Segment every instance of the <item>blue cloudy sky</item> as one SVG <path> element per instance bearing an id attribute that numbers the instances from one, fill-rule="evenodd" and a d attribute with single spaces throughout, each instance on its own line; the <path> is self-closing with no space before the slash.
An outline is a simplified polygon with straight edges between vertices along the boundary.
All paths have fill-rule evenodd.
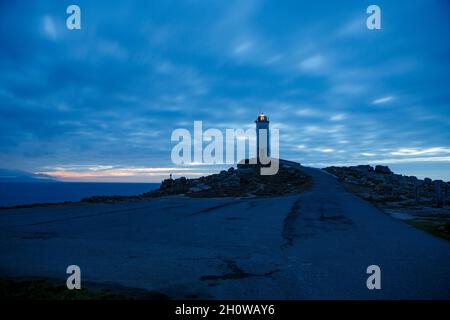
<path id="1" fill-rule="evenodd" d="M 447 0 L 397 1 L 244 1 L 42 1 L 0 1 L 0 168 L 39 172 L 67 180 L 96 181 L 159 181 L 169 174 L 193 176 L 221 169 L 216 167 L 192 166 L 176 169 L 170 159 L 172 131 L 176 128 L 192 128 L 194 120 L 202 120 L 205 128 L 249 128 L 261 109 L 270 117 L 272 127 L 280 128 L 280 157 L 315 166 L 362 164 L 387 164 L 398 173 L 450 180 L 450 6 Z M 382 12 L 382 29 L 373 31 L 366 29 L 366 7 L 371 4 L 380 5 Z M 74 3 L 81 7 L 82 29 L 70 31 L 66 28 L 66 7 Z"/>

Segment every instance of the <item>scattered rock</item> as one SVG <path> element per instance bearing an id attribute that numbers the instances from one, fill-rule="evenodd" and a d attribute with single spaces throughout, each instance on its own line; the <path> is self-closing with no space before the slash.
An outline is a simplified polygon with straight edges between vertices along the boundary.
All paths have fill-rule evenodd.
<path id="1" fill-rule="evenodd" d="M 339 178 L 350 191 L 367 200 L 378 205 L 392 207 L 410 207 L 414 206 L 429 207 L 450 205 L 450 184 L 441 180 L 437 180 L 433 181 L 428 178 L 421 180 L 414 176 L 406 176 L 395 174 L 386 166 L 377 165 L 374 170 L 369 166 L 361 166 L 340 167 L 330 167 L 323 169 Z M 437 196 L 437 192 L 440 192 L 440 196 Z"/>
<path id="2" fill-rule="evenodd" d="M 196 179 L 187 179 L 183 177 L 174 180 L 170 179 L 164 180 L 159 189 L 145 194 L 142 196 L 152 197 L 183 194 L 193 197 L 214 197 L 237 196 L 275 196 L 300 192 L 307 188 L 311 180 L 310 176 L 306 175 L 302 170 L 300 164 L 280 159 L 278 173 L 274 175 L 261 175 L 261 164 L 250 164 L 248 160 L 237 165 L 237 170 L 233 167 L 216 174 Z"/>

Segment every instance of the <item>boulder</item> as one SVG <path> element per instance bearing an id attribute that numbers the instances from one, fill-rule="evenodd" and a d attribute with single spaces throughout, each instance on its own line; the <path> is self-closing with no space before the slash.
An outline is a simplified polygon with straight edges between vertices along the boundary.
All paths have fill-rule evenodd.
<path id="1" fill-rule="evenodd" d="M 383 184 L 377 184 L 379 185 L 375 186 L 375 191 L 380 194 L 385 195 L 390 193 L 391 191 L 392 193 L 393 187 L 391 185 L 382 183 Z"/>
<path id="2" fill-rule="evenodd" d="M 355 167 L 352 168 L 356 168 L 354 169 L 364 172 L 373 172 L 374 170 L 372 166 L 368 165 L 359 165 Z"/>
<path id="3" fill-rule="evenodd" d="M 188 192 L 193 193 L 202 191 L 202 189 L 198 187 L 191 187 Z"/>
<path id="4" fill-rule="evenodd" d="M 376 173 L 385 174 L 391 174 L 393 173 L 388 166 L 376 165 L 375 170 Z"/>

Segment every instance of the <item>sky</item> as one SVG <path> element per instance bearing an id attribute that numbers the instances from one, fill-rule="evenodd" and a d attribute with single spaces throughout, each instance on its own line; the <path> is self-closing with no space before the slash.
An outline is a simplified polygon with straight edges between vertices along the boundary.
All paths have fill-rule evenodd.
<path id="1" fill-rule="evenodd" d="M 269 117 L 271 128 L 280 129 L 280 157 L 316 167 L 334 165 L 377 164 L 388 165 L 397 173 L 450 181 L 450 4 L 447 0 L 373 1 L 245 1 L 48 1 L 0 1 L 0 168 L 37 173 L 68 181 L 158 182 L 170 175 L 194 177 L 208 174 L 230 166 L 187 165 L 179 167 L 171 162 L 171 151 L 176 143 L 171 141 L 171 134 L 177 127 L 192 130 L 194 120 L 203 121 L 204 128 L 252 128 L 260 110 Z M 381 9 L 381 30 L 368 30 L 366 7 L 376 3 Z M 67 30 L 67 6 L 77 4 L 81 10 L 81 30 Z"/>

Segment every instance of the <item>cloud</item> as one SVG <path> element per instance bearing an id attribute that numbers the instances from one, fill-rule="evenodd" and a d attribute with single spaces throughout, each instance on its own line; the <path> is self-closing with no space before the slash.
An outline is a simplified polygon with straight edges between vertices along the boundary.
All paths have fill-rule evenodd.
<path id="1" fill-rule="evenodd" d="M 430 148 L 423 149 L 409 148 L 403 148 L 399 149 L 396 151 L 390 152 L 391 155 L 402 156 L 407 156 L 428 155 L 434 155 L 445 154 L 450 153 L 450 148 L 444 147 L 434 147 Z"/>
<path id="2" fill-rule="evenodd" d="M 364 15 L 360 15 L 357 17 L 352 19 L 345 24 L 337 30 L 336 35 L 338 37 L 342 37 L 359 36 L 363 35 L 366 30 L 367 32 L 366 22 L 366 18 Z"/>
<path id="3" fill-rule="evenodd" d="M 299 65 L 299 67 L 302 71 L 311 72 L 322 70 L 325 64 L 325 60 L 323 56 L 319 54 L 316 54 L 303 60 Z"/>
<path id="4" fill-rule="evenodd" d="M 276 54 L 274 55 L 273 55 L 266 60 L 265 63 L 269 65 L 272 64 L 276 63 L 282 60 L 283 59 L 283 55 L 281 54 Z"/>
<path id="5" fill-rule="evenodd" d="M 331 90 L 331 93 L 339 95 L 353 95 L 353 96 L 362 94 L 367 92 L 368 89 L 366 85 L 361 83 L 355 83 L 354 79 L 349 81 L 340 79 L 338 79 L 336 84 L 332 86 Z"/>
<path id="6" fill-rule="evenodd" d="M 233 51 L 235 53 L 233 54 L 239 55 L 244 53 L 248 51 L 252 48 L 253 44 L 251 42 L 247 41 L 242 43 L 241 43 L 235 47 Z"/>
<path id="7" fill-rule="evenodd" d="M 191 168 L 183 167 L 120 167 L 109 165 L 73 165 L 69 166 L 56 166 L 43 171 L 34 172 L 34 174 L 43 175 L 61 180 L 74 181 L 117 181 L 140 182 L 158 182 L 165 178 L 169 177 L 170 174 L 174 175 L 190 177 L 196 177 L 211 173 L 211 169 L 205 168 L 197 168 L 193 172 Z"/>
<path id="8" fill-rule="evenodd" d="M 373 160 L 369 162 L 376 164 L 388 164 L 403 163 L 407 163 L 428 162 L 450 162 L 450 157 L 416 157 L 412 158 L 403 158 L 405 159 L 392 158 Z"/>
<path id="9" fill-rule="evenodd" d="M 331 153 L 335 151 L 334 149 L 330 148 L 316 148 L 313 150 L 318 152 L 325 153 Z"/>
<path id="10" fill-rule="evenodd" d="M 450 162 L 450 157 L 418 157 L 414 158 L 408 158 L 402 159 L 392 158 L 367 160 L 355 159 L 347 160 L 329 161 L 327 158 L 326 161 L 303 161 L 304 165 L 316 167 L 321 167 L 321 168 L 334 165 L 337 166 L 351 166 L 363 164 L 377 165 L 378 164 L 382 165 L 399 164 L 412 164 L 421 163 L 425 164 L 427 163 L 431 164 L 438 163 L 446 163 Z M 437 174 L 442 178 L 444 175 L 448 177 L 448 172 L 441 172 Z M 431 173 L 431 171 L 428 172 Z"/>
<path id="11" fill-rule="evenodd" d="M 338 114 L 331 116 L 330 120 L 333 121 L 341 121 L 345 119 L 345 115 L 343 114 Z"/>
<path id="12" fill-rule="evenodd" d="M 384 96 L 386 97 L 379 98 L 375 100 L 372 101 L 372 104 L 378 105 L 379 104 L 384 104 L 389 102 L 393 100 L 393 97 L 391 96 Z"/>
<path id="13" fill-rule="evenodd" d="M 47 15 L 42 18 L 42 30 L 45 36 L 51 40 L 55 40 L 58 38 L 58 34 L 54 19 L 50 16 Z"/>
<path id="14" fill-rule="evenodd" d="M 119 42 L 100 40 L 102 41 L 98 41 L 98 49 L 99 53 L 120 59 L 126 59 L 128 58 L 128 54 L 126 50 L 117 43 Z"/>
<path id="15" fill-rule="evenodd" d="M 297 110 L 296 109 L 295 113 L 300 116 L 317 117 L 323 116 L 321 115 L 323 114 L 318 111 L 311 108 L 302 108 Z"/>
<path id="16" fill-rule="evenodd" d="M 374 153 L 368 152 L 364 152 L 359 154 L 362 154 L 360 155 L 367 157 L 372 157 L 377 155 Z"/>
<path id="17" fill-rule="evenodd" d="M 138 6 L 125 2 L 113 2 L 105 9 L 100 4 L 88 2 L 89 20 L 81 32 L 66 32 L 58 4 L 49 0 L 36 6 L 12 1 L 6 10 L 0 11 L 0 25 L 14 31 L 1 34 L 0 64 L 0 165 L 4 167 L 33 171 L 81 172 L 88 175 L 106 173 L 123 175 L 122 179 L 145 179 L 144 175 L 124 168 L 170 168 L 171 132 L 176 126 L 191 127 L 194 120 L 203 120 L 208 127 L 227 128 L 254 127 L 254 120 L 261 109 L 270 117 L 271 128 L 278 127 L 282 138 L 280 151 L 286 159 L 298 159 L 303 163 L 340 163 L 390 159 L 432 158 L 447 156 L 445 149 L 450 139 L 450 115 L 448 107 L 449 62 L 448 45 L 432 26 L 438 24 L 449 29 L 450 20 L 443 18 L 435 3 L 422 8 L 421 13 L 408 6 L 409 15 L 401 14 L 405 7 L 395 2 L 386 4 L 388 11 L 401 17 L 390 22 L 389 32 L 371 32 L 366 29 L 359 5 L 341 1 L 331 2 L 324 11 L 322 5 L 294 1 L 286 6 L 276 2 L 231 0 L 224 2 L 180 1 L 167 16 L 167 6 L 149 4 L 144 1 Z M 418 13 L 431 23 L 408 34 L 403 33 L 406 18 Z M 87 160 L 99 167 L 57 170 L 60 165 L 82 165 Z M 450 175 L 450 170 L 435 168 L 436 173 Z M 204 172 L 192 167 L 187 172 Z M 393 101 L 396 108 L 387 108 Z M 142 174 L 158 174 L 154 171 Z"/>

